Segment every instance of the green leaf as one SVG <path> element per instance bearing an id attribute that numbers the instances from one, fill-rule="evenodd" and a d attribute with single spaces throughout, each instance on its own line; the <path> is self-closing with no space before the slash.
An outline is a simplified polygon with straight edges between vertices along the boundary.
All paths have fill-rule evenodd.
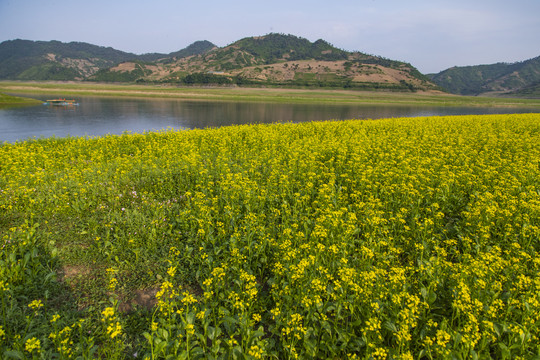
<path id="1" fill-rule="evenodd" d="M 316 343 L 314 339 L 306 339 L 304 342 L 304 346 L 308 355 L 311 357 L 316 357 L 317 354 Z"/>
<path id="2" fill-rule="evenodd" d="M 194 311 L 190 311 L 186 316 L 186 322 L 189 324 L 193 324 L 195 321 L 195 313 Z"/>
<path id="3" fill-rule="evenodd" d="M 9 350 L 4 352 L 4 358 L 19 359 L 23 360 L 24 358 L 24 356 L 22 352 L 15 350 Z"/>
<path id="4" fill-rule="evenodd" d="M 189 353 L 187 351 L 183 350 L 178 356 L 178 360 L 188 359 L 189 357 Z"/>
<path id="5" fill-rule="evenodd" d="M 353 345 L 353 349 L 356 351 L 359 351 L 366 346 L 366 342 L 363 339 L 355 337 L 357 338 L 351 338 L 349 345 Z"/>
<path id="6" fill-rule="evenodd" d="M 427 295 L 428 293 L 426 288 L 424 287 L 423 286 L 420 290 L 422 297 L 425 300 L 423 301 L 427 301 Z"/>
<path id="7" fill-rule="evenodd" d="M 200 356 L 204 355 L 204 351 L 201 347 L 197 346 L 198 347 L 193 348 L 191 352 L 192 354 L 193 355 Z"/>
<path id="8" fill-rule="evenodd" d="M 147 340 L 147 341 L 151 343 L 152 341 L 153 336 L 147 332 L 144 332 L 143 335 Z"/>
<path id="9" fill-rule="evenodd" d="M 167 346 L 167 342 L 159 339 L 155 339 L 154 344 L 155 342 L 155 353 L 158 354 L 162 352 L 165 348 Z"/>
<path id="10" fill-rule="evenodd" d="M 501 337 L 503 332 L 503 327 L 498 323 L 493 323 L 493 328 L 498 337 Z"/>
<path id="11" fill-rule="evenodd" d="M 260 337 L 264 335 L 265 334 L 263 326 L 259 326 L 259 328 L 252 333 L 252 338 Z"/>
<path id="12" fill-rule="evenodd" d="M 430 290 L 428 296 L 427 302 L 431 305 L 432 304 L 436 301 L 437 297 L 437 295 L 434 291 Z"/>
<path id="13" fill-rule="evenodd" d="M 242 348 L 239 346 L 235 346 L 233 349 L 233 357 L 237 359 L 241 359 L 246 358 L 242 355 L 244 355 Z"/>
<path id="14" fill-rule="evenodd" d="M 237 319 L 235 317 L 229 316 L 225 316 L 223 319 L 225 324 L 229 325 L 233 325 L 237 323 Z"/>
<path id="15" fill-rule="evenodd" d="M 510 356 L 510 351 L 506 345 L 503 343 L 501 342 L 497 344 L 501 350 L 504 359 L 505 358 L 509 358 Z"/>
<path id="16" fill-rule="evenodd" d="M 209 338 L 213 341 L 221 334 L 222 330 L 218 327 L 217 328 L 209 326 L 208 329 Z"/>
<path id="17" fill-rule="evenodd" d="M 322 324 L 322 326 L 331 337 L 333 333 L 332 328 L 328 321 L 323 321 Z"/>
<path id="18" fill-rule="evenodd" d="M 394 333 L 398 331 L 398 330 L 395 324 L 389 320 L 386 320 L 383 324 L 384 328 L 385 328 L 390 331 Z"/>

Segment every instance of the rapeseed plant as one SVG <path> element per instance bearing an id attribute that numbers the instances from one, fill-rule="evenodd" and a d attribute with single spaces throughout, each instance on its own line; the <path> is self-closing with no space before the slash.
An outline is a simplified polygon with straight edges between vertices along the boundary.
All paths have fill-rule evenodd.
<path id="1" fill-rule="evenodd" d="M 69 358 L 369 358 L 377 359 L 448 358 L 532 358 L 540 356 L 540 255 L 540 114 L 522 114 L 241 126 L 213 129 L 83 138 L 33 140 L 0 146 L 0 294 L 1 300 L 0 353 L 16 357 Z M 78 307 L 69 310 L 58 305 L 68 295 Z M 155 294 L 150 302 L 135 304 L 144 292 Z"/>

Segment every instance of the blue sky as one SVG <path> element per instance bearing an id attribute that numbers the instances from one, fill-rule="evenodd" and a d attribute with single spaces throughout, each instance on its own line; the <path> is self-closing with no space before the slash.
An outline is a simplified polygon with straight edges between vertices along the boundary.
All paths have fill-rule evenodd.
<path id="1" fill-rule="evenodd" d="M 521 61 L 540 55 L 540 0 L 344 0 L 324 1 L 288 0 L 256 1 L 234 0 L 224 1 L 116 0 L 0 0 L 0 41 L 16 39 L 42 40 L 81 41 L 135 53 L 160 52 L 167 53 L 179 50 L 198 40 L 208 40 L 219 46 L 224 46 L 244 37 L 262 35 L 272 32 L 291 34 L 314 41 L 321 38 L 340 48 L 351 51 L 356 50 L 396 60 L 409 62 L 424 73 L 437 72 L 453 66 L 459 66 Z"/>

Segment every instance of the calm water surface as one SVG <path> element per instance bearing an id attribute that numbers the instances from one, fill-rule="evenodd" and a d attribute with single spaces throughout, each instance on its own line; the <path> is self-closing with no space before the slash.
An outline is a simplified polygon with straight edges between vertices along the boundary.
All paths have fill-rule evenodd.
<path id="1" fill-rule="evenodd" d="M 168 129 L 187 129 L 213 127 L 240 124 L 285 122 L 302 122 L 319 120 L 368 119 L 395 117 L 511 113 L 538 112 L 538 109 L 516 108 L 439 107 L 375 105 L 287 104 L 212 102 L 167 100 L 150 100 L 115 98 L 78 97 L 79 106 L 67 107 L 57 107 L 41 105 L 26 107 L 0 109 L 0 142 L 13 142 L 36 137 L 97 136 L 108 134 L 121 134 L 125 132 L 141 132 Z M 29 96 L 41 99 L 54 98 L 54 95 L 38 96 Z"/>

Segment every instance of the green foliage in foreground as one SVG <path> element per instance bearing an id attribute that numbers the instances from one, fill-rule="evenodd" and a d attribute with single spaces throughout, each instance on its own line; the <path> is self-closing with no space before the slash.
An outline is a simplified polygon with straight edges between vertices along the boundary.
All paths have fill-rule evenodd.
<path id="1" fill-rule="evenodd" d="M 448 117 L 244 126 L 213 129 L 100 137 L 35 140 L 0 146 L 0 356 L 6 358 L 50 359 L 55 358 L 247 359 L 260 358 L 465 359 L 532 359 L 540 357 L 540 114 Z"/>

